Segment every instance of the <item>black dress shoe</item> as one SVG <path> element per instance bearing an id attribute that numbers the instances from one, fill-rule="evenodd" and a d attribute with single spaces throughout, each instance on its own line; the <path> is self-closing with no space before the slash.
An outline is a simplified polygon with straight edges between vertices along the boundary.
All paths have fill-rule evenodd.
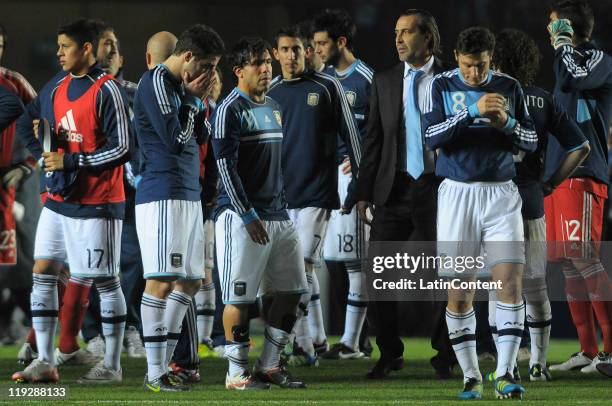
<path id="1" fill-rule="evenodd" d="M 441 380 L 445 380 L 453 378 L 453 365 L 446 362 L 436 356 L 435 356 L 430 359 L 430 362 L 435 371 L 437 378 Z"/>
<path id="2" fill-rule="evenodd" d="M 383 379 L 388 376 L 391 371 L 397 371 L 401 370 L 404 366 L 404 359 L 400 356 L 395 358 L 381 358 L 370 371 L 366 374 L 366 378 L 375 380 L 378 379 Z"/>

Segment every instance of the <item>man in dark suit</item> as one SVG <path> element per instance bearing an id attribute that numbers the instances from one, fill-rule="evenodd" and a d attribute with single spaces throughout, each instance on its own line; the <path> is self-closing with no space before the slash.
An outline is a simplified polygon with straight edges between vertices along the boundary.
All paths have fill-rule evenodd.
<path id="1" fill-rule="evenodd" d="M 401 64 L 375 75 L 372 86 L 368 126 L 363 145 L 363 153 L 358 182 L 358 200 L 357 209 L 361 218 L 367 222 L 366 209 L 374 204 L 371 234 L 371 241 L 436 241 L 436 198 L 439 181 L 434 175 L 435 163 L 434 153 L 425 147 L 422 138 L 420 120 L 427 87 L 434 75 L 444 70 L 435 55 L 439 52 L 440 38 L 435 19 L 426 10 L 410 9 L 399 15 L 395 30 L 395 43 Z M 373 379 L 385 378 L 391 370 L 400 370 L 403 366 L 403 344 L 399 336 L 397 314 L 397 301 L 376 301 L 370 305 L 369 320 L 377 329 L 376 341 L 381 353 L 381 358 L 366 377 Z M 444 303 L 433 303 L 434 330 L 432 337 L 432 347 L 439 351 L 431 362 L 439 378 L 450 378 L 452 365 L 457 362 L 450 344 L 444 319 Z"/>

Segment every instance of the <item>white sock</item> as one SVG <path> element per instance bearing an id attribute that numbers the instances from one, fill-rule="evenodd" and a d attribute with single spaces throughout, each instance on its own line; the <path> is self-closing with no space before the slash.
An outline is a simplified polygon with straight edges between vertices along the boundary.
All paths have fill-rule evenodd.
<path id="1" fill-rule="evenodd" d="M 306 304 L 310 297 L 310 293 L 302 294 L 301 302 L 299 303 L 298 314 L 294 327 L 295 341 L 299 347 L 303 349 L 308 355 L 314 356 L 315 352 L 312 338 L 309 329 L 307 313 L 307 305 Z"/>
<path id="2" fill-rule="evenodd" d="M 148 379 L 151 381 L 167 373 L 167 365 L 164 365 L 167 343 L 167 328 L 164 324 L 164 316 L 166 308 L 166 299 L 160 299 L 148 294 L 143 293 L 141 304 L 141 317 L 143 329 L 143 340 L 147 357 L 148 373 Z"/>
<path id="3" fill-rule="evenodd" d="M 475 335 L 476 329 L 476 319 L 474 310 L 472 309 L 465 313 L 457 313 L 450 311 L 447 307 L 446 312 L 446 320 L 449 333 L 449 337 L 458 361 L 462 369 L 464 376 L 464 382 L 471 378 L 475 378 L 482 382 L 482 377 L 479 370 L 478 361 L 476 350 L 476 339 Z"/>
<path id="4" fill-rule="evenodd" d="M 547 301 L 531 303 L 528 301 L 526 305 L 527 323 L 531 341 L 531 352 L 530 367 L 539 363 L 542 367 L 546 367 L 547 354 L 549 345 L 552 317 L 550 301 L 546 300 Z"/>
<path id="5" fill-rule="evenodd" d="M 209 340 L 212 332 L 213 325 L 216 306 L 215 305 L 215 286 L 213 282 L 201 286 L 198 292 L 195 296 L 197 312 L 197 326 L 199 343 Z"/>
<path id="6" fill-rule="evenodd" d="M 365 272 L 361 272 L 360 264 L 355 264 L 357 268 L 347 264 L 347 270 L 349 282 L 349 286 L 346 310 L 344 333 L 340 341 L 349 347 L 355 350 L 359 350 L 359 340 L 366 315 L 367 305 L 367 292 L 365 280 L 366 275 Z"/>
<path id="7" fill-rule="evenodd" d="M 192 300 L 191 296 L 179 291 L 174 290 L 167 298 L 167 305 L 164 320 L 164 324 L 167 328 L 167 347 L 165 357 L 165 367 L 169 364 L 171 360 L 179 338 L 182 324 L 184 318 L 188 308 Z"/>
<path id="8" fill-rule="evenodd" d="M 224 356 L 228 359 L 229 363 L 229 370 L 228 372 L 229 376 L 234 377 L 242 374 L 248 370 L 248 365 L 249 341 L 243 342 L 238 342 L 228 341 L 225 346 L 225 352 Z"/>
<path id="9" fill-rule="evenodd" d="M 498 338 L 496 320 L 496 315 L 497 295 L 495 290 L 489 290 L 488 314 L 488 320 L 493 339 L 495 346 L 497 351 L 499 351 L 498 346 Z"/>
<path id="10" fill-rule="evenodd" d="M 105 355 L 104 360 L 106 366 L 116 371 L 121 369 L 120 363 L 126 320 L 127 309 L 124 296 L 120 284 L 119 276 L 96 284 L 100 298 L 100 308 L 102 329 L 105 340 Z"/>
<path id="11" fill-rule="evenodd" d="M 289 333 L 286 332 L 268 325 L 265 329 L 264 334 L 264 343 L 262 352 L 259 361 L 259 365 L 262 371 L 268 371 L 279 367 L 280 355 L 289 340 Z"/>
<path id="12" fill-rule="evenodd" d="M 58 280 L 58 276 L 41 274 L 33 274 L 33 286 L 31 296 L 32 325 L 35 331 L 36 340 L 38 349 L 38 359 L 47 362 L 52 365 L 56 365 L 53 354 L 54 340 L 58 322 L 59 303 L 57 286 Z"/>
<path id="13" fill-rule="evenodd" d="M 320 298 L 320 289 L 318 280 L 315 269 L 314 271 L 313 269 L 311 283 L 309 280 L 310 296 L 310 300 L 308 304 L 308 321 L 310 333 L 314 343 L 320 344 L 326 341 L 326 336 Z"/>
<path id="14" fill-rule="evenodd" d="M 498 336 L 498 351 L 496 376 L 500 377 L 508 373 L 512 374 L 514 365 L 516 360 L 524 328 L 525 316 L 525 306 L 522 300 L 519 304 L 509 304 L 498 301 L 496 308 L 496 320 Z"/>

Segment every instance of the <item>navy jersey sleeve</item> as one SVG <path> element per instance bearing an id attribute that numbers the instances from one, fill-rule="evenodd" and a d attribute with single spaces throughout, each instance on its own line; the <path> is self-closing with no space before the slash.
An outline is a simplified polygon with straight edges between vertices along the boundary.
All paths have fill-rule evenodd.
<path id="1" fill-rule="evenodd" d="M 0 87 L 0 132 L 10 125 L 22 114 L 23 110 L 23 106 L 17 95 L 13 94 L 8 90 L 1 86 Z"/>
<path id="2" fill-rule="evenodd" d="M 244 223 L 247 224 L 259 218 L 258 217 L 244 190 L 238 171 L 238 154 L 240 143 L 240 119 L 230 105 L 222 105 L 215 113 L 213 136 L 212 143 L 220 179 L 225 190 L 236 213 L 242 217 Z"/>
<path id="3" fill-rule="evenodd" d="M 40 95 L 39 93 L 25 108 L 23 113 L 17 121 L 17 135 L 21 140 L 24 145 L 30 152 L 37 162 L 40 160 L 42 156 L 43 150 L 39 142 L 34 133 L 33 126 L 33 120 L 41 118 Z"/>
<path id="4" fill-rule="evenodd" d="M 589 143 L 586 138 L 575 121 L 571 119 L 561 105 L 556 100 L 553 96 L 549 96 L 550 106 L 551 106 L 550 113 L 549 126 L 548 130 L 559 142 L 562 147 L 569 152 L 582 148 Z"/>
<path id="5" fill-rule="evenodd" d="M 195 118 L 198 113 L 198 109 L 195 103 L 181 103 L 177 107 L 177 103 L 171 98 L 176 97 L 176 93 L 172 85 L 167 77 L 164 69 L 158 67 L 144 77 L 138 90 L 142 92 L 141 98 L 144 102 L 144 109 L 154 130 L 159 136 L 166 147 L 173 153 L 177 154 L 181 152 L 193 135 L 195 126 Z"/>
<path id="6" fill-rule="evenodd" d="M 428 90 L 429 98 L 424 113 L 425 113 L 422 127 L 426 144 L 432 150 L 445 146 L 453 142 L 462 135 L 462 130 L 472 123 L 473 119 L 467 106 L 452 116 L 447 118 L 444 107 L 443 94 L 443 85 L 444 77 L 437 76 L 429 83 Z"/>
<path id="7" fill-rule="evenodd" d="M 100 171 L 119 166 L 129 160 L 131 124 L 129 117 L 129 108 L 126 94 L 116 81 L 111 79 L 104 83 L 98 95 L 97 102 L 97 109 L 102 133 L 105 135 L 106 141 L 102 146 L 92 153 L 65 153 L 64 158 L 64 168 L 68 171 L 82 168 L 86 168 L 96 171 Z"/>
<path id="8" fill-rule="evenodd" d="M 612 70 L 610 64 L 607 60 L 603 51 L 594 49 L 586 50 L 583 55 L 577 51 L 572 45 L 566 45 L 559 48 L 555 51 L 554 63 L 554 67 L 557 83 L 560 87 L 562 91 L 569 92 L 577 90 L 586 90 L 599 88 L 607 82 L 612 74 Z"/>
<path id="9" fill-rule="evenodd" d="M 332 104 L 334 111 L 334 119 L 338 126 L 338 133 L 346 145 L 351 165 L 352 178 L 347 190 L 347 195 L 343 205 L 345 208 L 350 209 L 355 205 L 357 193 L 357 183 L 358 171 L 361 160 L 361 138 L 354 115 L 342 86 L 338 80 L 327 76 L 333 82 L 333 87 L 331 92 L 332 98 Z"/>
<path id="10" fill-rule="evenodd" d="M 513 129 L 509 135 L 514 146 L 515 147 L 522 151 L 529 152 L 534 152 L 537 148 L 537 134 L 534 126 L 529 114 L 522 89 L 516 81 L 514 102 L 515 104 L 514 109 L 516 117 L 512 117 L 508 116 L 508 122 L 502 131 Z"/>

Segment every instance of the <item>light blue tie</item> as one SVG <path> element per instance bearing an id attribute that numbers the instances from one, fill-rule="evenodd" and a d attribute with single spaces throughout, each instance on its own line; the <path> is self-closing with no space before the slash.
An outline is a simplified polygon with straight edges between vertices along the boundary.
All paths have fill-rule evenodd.
<path id="1" fill-rule="evenodd" d="M 423 73 L 422 71 L 410 69 L 409 74 L 408 86 L 404 93 L 404 114 L 406 134 L 406 145 L 407 151 L 406 155 L 407 161 L 406 165 L 407 171 L 414 179 L 418 179 L 424 170 L 423 149 L 421 129 L 421 123 L 420 110 L 417 98 L 418 94 L 417 89 L 417 80 Z"/>

